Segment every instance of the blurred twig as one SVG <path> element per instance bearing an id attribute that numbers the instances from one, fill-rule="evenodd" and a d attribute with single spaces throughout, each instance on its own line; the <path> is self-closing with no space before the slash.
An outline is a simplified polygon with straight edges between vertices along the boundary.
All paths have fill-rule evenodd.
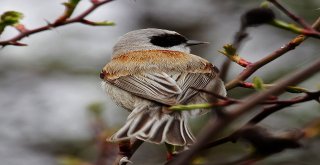
<path id="1" fill-rule="evenodd" d="M 313 28 L 301 18 L 291 12 L 283 6 L 276 0 L 267 0 L 279 9 L 289 17 L 296 22 L 306 29 L 311 30 L 313 30 Z"/>
<path id="2" fill-rule="evenodd" d="M 289 51 L 292 50 L 302 43 L 307 37 L 303 35 L 299 35 L 293 39 L 287 44 L 286 45 L 279 48 L 279 49 L 268 55 L 264 58 L 252 64 L 247 66 L 244 71 L 243 71 L 234 79 L 226 84 L 227 91 L 238 86 L 241 82 L 245 80 L 250 76 L 256 71 L 260 68 L 274 60 L 278 58 Z M 313 25 L 312 27 L 317 30 L 320 28 L 320 16 Z"/>
<path id="3" fill-rule="evenodd" d="M 97 156 L 94 165 L 105 165 L 109 163 L 107 162 L 110 162 L 112 158 L 116 156 L 115 149 L 116 151 L 116 146 L 113 144 L 107 143 L 105 139 L 108 135 L 108 132 L 105 131 L 109 129 L 108 128 L 102 117 L 103 111 L 104 109 L 101 103 L 97 102 L 93 102 L 95 103 L 91 103 L 88 107 L 89 112 L 92 117 L 91 122 L 91 126 L 94 140 L 97 150 Z"/>
<path id="4" fill-rule="evenodd" d="M 316 91 L 318 92 L 309 92 L 304 95 L 305 96 L 300 96 L 287 100 L 284 101 L 274 100 L 264 102 L 267 104 L 269 103 L 273 103 L 276 104 L 268 107 L 265 107 L 262 112 L 259 113 L 250 120 L 242 128 L 247 126 L 250 125 L 254 125 L 258 123 L 273 113 L 274 113 L 286 107 L 292 106 L 292 105 L 300 103 L 309 101 L 314 100 L 318 101 L 320 96 L 320 91 Z M 209 143 L 204 146 L 203 149 L 208 149 L 225 143 L 230 142 L 236 141 L 237 137 L 233 136 L 236 134 L 234 133 L 233 133 L 226 137 L 224 137 Z M 239 101 L 241 100 L 237 100 L 237 103 L 244 103 Z"/>
<path id="5" fill-rule="evenodd" d="M 74 1 L 67 3 L 65 3 L 66 9 L 64 13 L 55 21 L 44 26 L 29 30 L 24 25 L 20 24 L 18 26 L 14 26 L 19 30 L 20 33 L 16 36 L 10 39 L 2 41 L 0 41 L 0 46 L 4 47 L 5 46 L 9 45 L 20 46 L 26 46 L 26 44 L 19 42 L 20 40 L 33 34 L 48 30 L 69 24 L 75 23 L 79 23 L 96 26 L 100 26 L 113 25 L 115 23 L 106 21 L 107 22 L 93 22 L 85 19 L 85 17 L 89 15 L 91 13 L 97 8 L 109 2 L 114 1 L 112 0 L 100 0 L 102 1 L 96 0 L 91 0 L 92 4 L 92 6 L 90 7 L 82 13 L 77 16 L 73 18 L 69 18 L 73 12 L 73 11 L 78 3 L 79 2 L 75 0 L 75 3 Z M 73 4 L 74 6 L 71 5 Z"/>
<path id="6" fill-rule="evenodd" d="M 208 129 L 203 130 L 198 138 L 198 142 L 191 146 L 190 150 L 185 152 L 185 153 L 178 156 L 177 158 L 170 163 L 178 165 L 183 164 L 188 164 L 194 155 L 200 151 L 207 143 L 212 137 L 212 135 L 215 135 L 228 125 L 234 120 L 245 113 L 250 111 L 250 110 L 269 96 L 272 95 L 276 95 L 280 94 L 284 91 L 287 86 L 296 84 L 306 79 L 316 73 L 320 71 L 320 58 L 318 60 L 306 67 L 292 74 L 291 74 L 276 82 L 276 86 L 261 92 L 255 94 L 250 96 L 243 100 L 245 102 L 231 109 L 229 114 L 222 119 L 218 119 L 209 127 L 205 127 Z"/>
<path id="7" fill-rule="evenodd" d="M 298 86 L 288 86 L 287 88 L 286 86 L 286 91 L 290 93 L 302 93 L 309 92 L 309 90 Z M 256 87 L 254 87 L 255 85 L 253 83 L 249 82 L 240 82 L 239 85 L 241 87 L 254 89 Z M 269 88 L 275 85 L 273 84 L 264 84 L 262 85 L 266 88 Z"/>
<path id="8" fill-rule="evenodd" d="M 129 160 L 131 157 L 136 151 L 143 143 L 144 142 L 138 139 L 134 139 L 130 144 L 130 142 L 124 146 L 121 147 L 121 143 L 120 141 L 119 148 L 120 150 L 118 155 L 113 164 L 114 165 L 125 165 L 130 162 Z"/>
<path id="9" fill-rule="evenodd" d="M 245 103 L 243 101 L 238 99 L 228 98 L 227 97 L 222 100 L 217 101 L 212 103 L 192 104 L 184 105 L 175 105 L 170 107 L 169 109 L 173 111 L 181 111 L 199 109 L 209 109 L 219 107 L 226 107 L 235 104 L 241 104 Z M 277 100 L 271 99 L 273 100 L 267 100 L 263 101 L 258 105 L 270 105 L 279 106 L 284 108 L 285 107 L 292 106 L 290 105 L 295 104 L 312 100 L 316 100 L 318 96 L 319 98 L 320 96 L 320 92 L 306 92 L 306 94 L 305 96 L 301 96 L 295 97 L 291 99 L 285 100 Z M 203 92 L 203 89 L 202 91 L 199 92 Z"/>

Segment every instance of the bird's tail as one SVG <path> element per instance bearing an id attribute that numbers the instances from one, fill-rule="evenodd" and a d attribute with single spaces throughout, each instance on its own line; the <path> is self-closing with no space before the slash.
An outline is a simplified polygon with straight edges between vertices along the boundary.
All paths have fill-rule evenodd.
<path id="1" fill-rule="evenodd" d="M 150 106 L 146 106 L 135 108 L 128 117 L 126 122 L 124 126 L 113 135 L 110 137 L 109 141 L 119 141 L 128 139 L 135 138 L 145 141 L 155 143 L 161 143 L 165 142 L 169 144 L 181 146 L 191 145 L 194 141 L 194 138 L 191 132 L 187 122 L 187 116 L 182 112 L 173 112 L 169 114 L 163 112 L 161 106 L 152 106 L 148 105 Z"/>

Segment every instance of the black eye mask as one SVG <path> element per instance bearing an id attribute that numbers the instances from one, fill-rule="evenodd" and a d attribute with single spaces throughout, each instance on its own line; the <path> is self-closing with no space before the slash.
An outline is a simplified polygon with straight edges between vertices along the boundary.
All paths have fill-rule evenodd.
<path id="1" fill-rule="evenodd" d="M 178 34 L 161 34 L 163 35 L 153 36 L 149 38 L 151 39 L 150 42 L 154 45 L 164 47 L 170 47 L 182 44 L 187 42 L 187 39 L 184 37 Z"/>

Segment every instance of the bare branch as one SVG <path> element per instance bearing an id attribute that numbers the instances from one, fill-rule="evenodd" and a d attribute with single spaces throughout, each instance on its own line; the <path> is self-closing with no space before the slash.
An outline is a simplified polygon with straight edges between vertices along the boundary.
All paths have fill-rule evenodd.
<path id="1" fill-rule="evenodd" d="M 244 71 L 239 74 L 236 78 L 226 84 L 227 91 L 228 90 L 232 89 L 238 86 L 241 82 L 245 80 L 249 77 L 256 71 L 265 65 L 276 59 L 280 57 L 289 51 L 294 49 L 304 41 L 307 37 L 303 35 L 299 35 L 293 39 L 287 44 L 286 45 L 279 48 L 279 49 L 268 55 L 264 58 L 246 67 Z M 320 16 L 314 24 L 313 23 L 313 28 L 317 29 L 320 28 Z"/>
<path id="2" fill-rule="evenodd" d="M 301 18 L 291 12 L 283 6 L 276 0 L 267 0 L 278 8 L 289 17 L 293 20 L 297 22 L 299 24 L 306 29 L 311 30 L 313 30 L 313 28 L 308 24 L 304 21 L 305 20 Z"/>
<path id="3" fill-rule="evenodd" d="M 73 18 L 69 19 L 67 18 L 71 15 L 63 16 L 67 13 L 65 13 L 54 22 L 55 23 L 50 24 L 50 23 L 45 26 L 40 27 L 30 30 L 29 30 L 25 28 L 24 29 L 23 31 L 19 30 L 20 32 L 18 35 L 10 39 L 2 41 L 0 41 L 0 46 L 14 45 L 15 46 L 26 46 L 26 44 L 23 44 L 19 42 L 18 41 L 33 34 L 48 30 L 69 24 L 76 23 L 80 23 L 89 24 L 89 23 L 86 22 L 89 20 L 85 20 L 85 17 L 89 15 L 91 13 L 97 8 L 109 2 L 114 1 L 112 0 L 102 0 L 100 1 L 93 1 L 96 2 L 91 4 L 93 5 L 79 15 Z M 114 25 L 109 23 L 108 25 Z M 93 24 L 90 20 L 91 23 L 90 24 Z"/>
<path id="4" fill-rule="evenodd" d="M 234 120 L 238 117 L 249 111 L 258 104 L 271 95 L 279 95 L 285 90 L 286 86 L 297 84 L 307 78 L 320 71 L 320 59 L 319 59 L 313 63 L 305 68 L 287 76 L 284 78 L 276 82 L 276 86 L 262 92 L 257 93 L 248 97 L 244 99 L 244 103 L 231 109 L 232 110 L 228 111 L 232 113 L 226 115 L 224 118 L 218 118 L 215 122 L 211 121 L 205 127 L 198 138 L 198 142 L 192 146 L 191 146 L 190 150 L 179 156 L 174 160 L 170 163 L 177 165 L 180 164 L 187 164 L 191 160 L 193 156 L 201 150 L 207 143 L 210 139 L 228 125 Z"/>

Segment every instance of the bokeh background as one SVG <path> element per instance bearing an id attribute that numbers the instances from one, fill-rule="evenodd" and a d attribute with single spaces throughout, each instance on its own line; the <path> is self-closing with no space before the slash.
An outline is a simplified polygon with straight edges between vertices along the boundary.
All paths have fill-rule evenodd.
<path id="1" fill-rule="evenodd" d="M 78 24 L 69 25 L 34 35 L 21 41 L 29 45 L 25 47 L 18 47 L 10 46 L 0 49 L 0 164 L 7 165 L 50 165 L 95 162 L 101 152 L 99 140 L 111 134 L 125 122 L 127 112 L 116 106 L 105 94 L 100 85 L 99 73 L 101 69 L 110 58 L 112 47 L 120 36 L 129 31 L 137 29 L 150 27 L 174 30 L 192 39 L 210 41 L 210 45 L 193 48 L 193 53 L 206 58 L 219 67 L 225 58 L 216 52 L 225 44 L 231 42 L 235 33 L 239 29 L 240 15 L 249 9 L 258 6 L 263 1 L 251 0 L 204 0 L 200 1 L 190 0 L 118 0 L 100 7 L 87 18 L 94 21 L 110 20 L 115 22 L 117 26 L 109 27 L 95 27 Z M 53 21 L 63 12 L 64 8 L 61 4 L 65 0 L 0 0 L 0 13 L 10 10 L 23 12 L 25 17 L 22 22 L 26 27 L 31 29 Z M 309 39 L 302 45 L 263 68 L 255 74 L 263 78 L 266 83 L 270 83 L 291 71 L 303 67 L 315 59 L 319 57 L 320 41 Z M 263 57 L 284 44 L 296 35 L 267 25 L 256 28 L 249 28 L 250 38 L 246 42 L 240 53 L 246 59 L 254 61 Z M 320 116 L 320 108 L 318 104 L 312 102 L 289 108 L 266 119 L 261 125 L 276 130 L 296 129 L 303 126 L 314 118 Z M 319 148 L 319 140 L 315 139 L 305 142 L 304 148 L 297 150 L 289 150 L 264 160 L 259 164 L 316 164 L 320 163 Z M 212 164 L 223 161 L 236 159 L 248 152 L 248 148 L 242 144 L 227 144 L 204 153 L 202 161 Z M 311 23 L 320 15 L 320 0 L 282 0 L 283 4 Z M 165 160 L 165 147 L 145 143 L 132 159 L 137 164 L 162 164 Z M 320 75 L 318 74 L 299 85 L 312 90 L 319 89 Z M 112 161 L 116 152 L 116 146 L 111 144 L 105 144 L 108 164 Z M 232 97 L 241 98 L 253 90 L 239 89 L 228 93 Z M 90 6 L 89 0 L 82 0 L 74 15 L 78 14 Z M 15 29 L 7 28 L 0 39 L 4 40 L 17 34 Z M 242 70 L 234 64 L 228 77 L 229 80 Z M 278 18 L 283 20 L 290 21 L 287 17 L 275 9 Z M 196 133 L 201 127 L 201 122 L 194 121 L 193 126 Z M 288 97 L 293 95 L 286 94 L 282 97 Z"/>

